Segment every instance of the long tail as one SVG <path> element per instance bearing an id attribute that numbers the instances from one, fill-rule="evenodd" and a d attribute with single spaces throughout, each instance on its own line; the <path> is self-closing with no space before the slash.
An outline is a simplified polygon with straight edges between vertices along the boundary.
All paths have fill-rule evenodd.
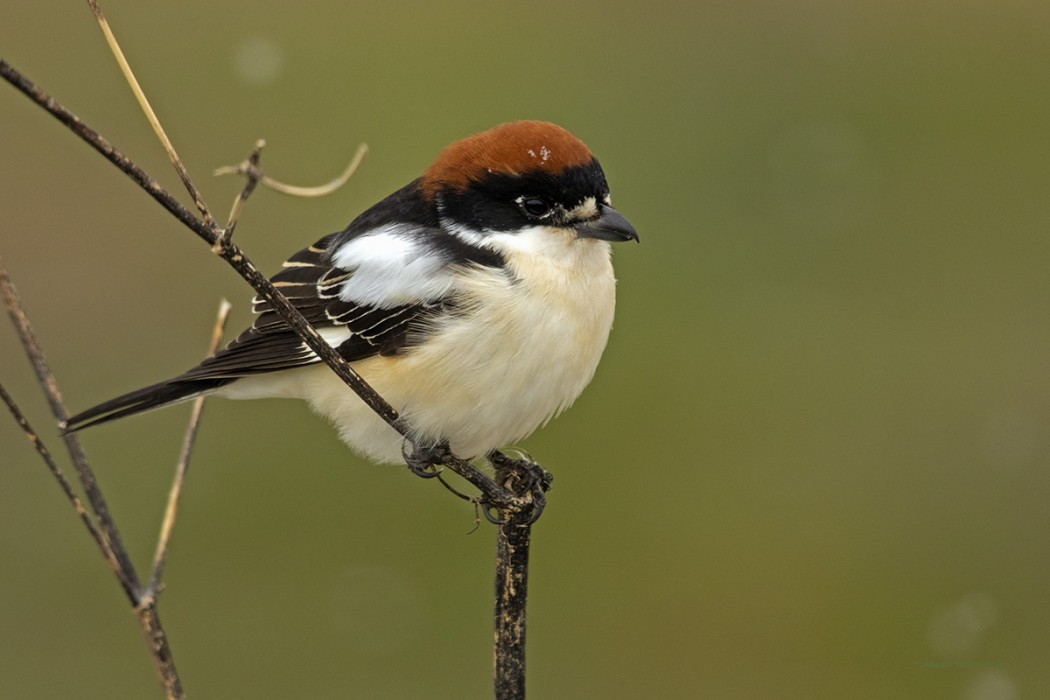
<path id="1" fill-rule="evenodd" d="M 177 378 L 145 387 L 117 397 L 81 412 L 71 417 L 61 425 L 62 432 L 72 432 L 120 418 L 191 399 L 214 390 L 233 381 L 235 377 L 188 380 Z"/>

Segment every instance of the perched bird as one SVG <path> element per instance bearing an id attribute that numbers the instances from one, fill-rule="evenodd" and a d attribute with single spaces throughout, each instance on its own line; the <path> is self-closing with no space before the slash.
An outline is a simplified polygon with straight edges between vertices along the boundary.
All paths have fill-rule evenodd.
<path id="1" fill-rule="evenodd" d="M 400 414 L 414 446 L 445 444 L 459 457 L 473 458 L 522 439 L 571 404 L 593 377 L 613 322 L 615 295 L 610 242 L 639 240 L 635 229 L 611 205 L 605 174 L 590 150 L 570 132 L 548 122 L 518 120 L 448 145 L 423 175 L 365 211 L 347 227 L 294 254 L 271 280 L 331 344 Z M 302 399 L 336 426 L 345 443 L 378 462 L 402 462 L 404 439 L 335 376 L 263 300 L 256 297 L 254 323 L 221 351 L 179 376 L 121 396 L 72 416 L 63 427 L 71 431 L 207 394 L 238 399 L 281 397 Z"/>

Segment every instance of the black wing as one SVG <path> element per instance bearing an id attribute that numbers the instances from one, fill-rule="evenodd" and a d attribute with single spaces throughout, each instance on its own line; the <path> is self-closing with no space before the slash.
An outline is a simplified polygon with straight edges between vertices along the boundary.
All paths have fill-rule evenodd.
<path id="1" fill-rule="evenodd" d="M 349 362 L 377 355 L 393 355 L 417 340 L 411 332 L 419 330 L 424 320 L 442 308 L 443 302 L 439 300 L 382 308 L 345 301 L 339 298 L 340 287 L 354 272 L 332 266 L 328 261 L 330 247 L 343 234 L 332 234 L 290 257 L 271 281 L 317 330 L 342 328 L 348 331 L 350 337 L 337 346 L 337 351 Z M 243 332 L 225 348 L 177 378 L 183 380 L 196 380 L 239 377 L 282 370 L 316 363 L 320 360 L 284 322 L 265 300 L 255 296 L 252 309 L 258 315 L 252 327 Z"/>

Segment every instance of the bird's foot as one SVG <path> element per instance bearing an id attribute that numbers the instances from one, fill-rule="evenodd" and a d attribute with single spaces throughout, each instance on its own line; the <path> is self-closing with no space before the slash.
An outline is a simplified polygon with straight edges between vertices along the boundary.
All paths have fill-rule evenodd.
<path id="1" fill-rule="evenodd" d="M 442 471 L 441 467 L 454 457 L 446 441 L 429 445 L 412 445 L 407 439 L 402 448 L 403 457 L 410 471 L 421 478 L 432 478 L 439 477 Z"/>

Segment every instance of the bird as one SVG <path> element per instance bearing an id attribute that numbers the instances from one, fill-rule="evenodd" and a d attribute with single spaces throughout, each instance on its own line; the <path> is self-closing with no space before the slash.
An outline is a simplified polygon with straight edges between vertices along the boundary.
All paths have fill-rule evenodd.
<path id="1" fill-rule="evenodd" d="M 377 463 L 405 463 L 407 441 L 421 448 L 443 445 L 459 458 L 473 459 L 522 440 L 572 404 L 594 377 L 614 320 L 615 284 L 610 243 L 640 240 L 634 227 L 612 206 L 605 172 L 589 148 L 569 131 L 548 121 L 509 122 L 456 141 L 442 150 L 422 175 L 359 214 L 344 230 L 330 234 L 291 256 L 270 280 L 337 351 L 402 417 L 403 437 L 338 378 L 260 296 L 253 299 L 254 322 L 224 348 L 178 376 L 117 397 L 72 416 L 60 426 L 67 433 L 207 394 L 235 399 L 296 398 L 330 421 L 351 449 Z"/>

